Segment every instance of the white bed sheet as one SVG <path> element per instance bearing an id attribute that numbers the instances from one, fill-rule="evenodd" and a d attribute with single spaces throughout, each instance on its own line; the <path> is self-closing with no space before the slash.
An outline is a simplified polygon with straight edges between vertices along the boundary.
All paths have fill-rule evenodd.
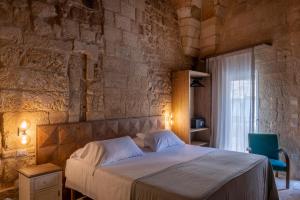
<path id="1" fill-rule="evenodd" d="M 130 198 L 131 185 L 134 180 L 159 171 L 179 163 L 188 161 L 196 158 L 215 150 L 216 149 L 195 146 L 191 145 L 185 145 L 180 147 L 173 147 L 161 152 L 154 152 L 144 151 L 145 155 L 144 156 L 127 159 L 109 166 L 93 168 L 78 160 L 72 158 L 67 160 L 65 173 L 66 177 L 66 187 L 76 190 L 94 199 L 109 200 L 129 200 Z"/>

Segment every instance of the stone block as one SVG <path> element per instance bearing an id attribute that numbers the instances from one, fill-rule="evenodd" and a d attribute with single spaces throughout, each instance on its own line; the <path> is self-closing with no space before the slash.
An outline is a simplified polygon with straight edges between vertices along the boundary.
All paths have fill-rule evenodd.
<path id="1" fill-rule="evenodd" d="M 191 26 L 181 26 L 180 29 L 180 36 L 182 37 L 186 37 L 199 38 L 200 34 L 200 30 L 198 28 Z"/>
<path id="2" fill-rule="evenodd" d="M 103 81 L 102 79 L 100 80 L 88 81 L 87 84 L 87 94 L 90 95 L 95 95 L 102 96 L 103 94 Z"/>
<path id="3" fill-rule="evenodd" d="M 119 28 L 126 31 L 130 32 L 131 27 L 131 23 L 130 18 L 125 17 L 118 14 L 116 14 L 115 19 L 116 28 Z"/>
<path id="4" fill-rule="evenodd" d="M 97 63 L 98 62 L 90 59 L 87 59 L 86 68 L 86 79 L 89 80 L 93 80 L 95 77 L 95 70 Z"/>
<path id="5" fill-rule="evenodd" d="M 81 91 L 75 90 L 71 90 L 70 93 L 69 110 L 68 109 L 69 115 L 69 122 L 78 122 L 80 120 L 81 108 Z"/>
<path id="6" fill-rule="evenodd" d="M 52 29 L 52 26 L 43 19 L 41 18 L 37 18 L 33 20 L 34 29 L 35 33 L 42 36 L 50 36 L 54 37 L 55 35 L 55 34 Z"/>
<path id="7" fill-rule="evenodd" d="M 66 13 L 66 16 L 71 19 L 75 21 L 87 24 L 96 25 L 101 25 L 103 21 L 103 16 L 102 9 L 99 9 L 98 6 L 100 4 L 96 3 L 94 5 L 93 11 L 89 10 L 87 7 L 74 4 L 69 4 L 68 7 L 69 7 Z"/>
<path id="8" fill-rule="evenodd" d="M 130 74 L 134 74 L 135 75 L 147 77 L 148 73 L 148 71 L 150 68 L 149 64 L 144 63 L 132 62 L 131 65 L 131 70 Z"/>
<path id="9" fill-rule="evenodd" d="M 216 25 L 212 25 L 208 26 L 203 26 L 201 29 L 200 38 L 206 38 L 210 36 L 216 35 L 217 34 L 217 30 Z"/>
<path id="10" fill-rule="evenodd" d="M 138 90 L 142 92 L 143 91 L 147 91 L 148 82 L 147 81 L 147 77 L 135 75 L 135 76 L 132 75 L 128 77 L 128 87 L 129 89 Z"/>
<path id="11" fill-rule="evenodd" d="M 120 12 L 120 7 L 121 5 L 120 0 L 112 0 L 114 1 L 110 0 L 103 0 L 103 7 L 108 10 L 115 12 Z"/>
<path id="12" fill-rule="evenodd" d="M 1 90 L 0 97 L 0 112 L 31 111 L 39 110 L 44 111 L 66 111 L 68 108 L 69 97 L 68 93 L 58 92 L 49 92 L 27 91 L 5 90 Z"/>
<path id="13" fill-rule="evenodd" d="M 12 1 L 12 6 L 16 8 L 25 8 L 29 7 L 28 1 L 26 0 L 16 0 Z"/>
<path id="14" fill-rule="evenodd" d="M 32 15 L 38 17 L 43 18 L 56 17 L 57 15 L 56 10 L 54 5 L 49 4 L 38 1 L 33 1 L 31 7 L 32 11 Z"/>
<path id="15" fill-rule="evenodd" d="M 103 120 L 104 118 L 104 112 L 98 112 L 92 111 L 94 112 L 87 112 L 86 115 L 87 121 L 88 121 Z"/>
<path id="16" fill-rule="evenodd" d="M 120 42 L 122 39 L 122 35 L 121 30 L 113 27 L 105 26 L 104 27 L 105 31 L 104 32 L 104 36 L 105 40 L 113 42 Z"/>
<path id="17" fill-rule="evenodd" d="M 183 37 L 181 38 L 183 46 L 185 47 L 189 47 L 197 49 L 200 49 L 200 40 L 197 38 L 187 37 Z"/>
<path id="18" fill-rule="evenodd" d="M 24 47 L 20 45 L 9 45 L 0 49 L 0 62 L 3 68 L 4 67 L 14 67 L 18 66 L 20 62 L 20 58 L 23 54 L 25 51 Z"/>
<path id="19" fill-rule="evenodd" d="M 195 6 L 199 8 L 203 7 L 202 6 L 202 0 L 192 0 L 191 3 L 191 5 Z"/>
<path id="20" fill-rule="evenodd" d="M 126 117 L 142 116 L 141 115 L 141 110 L 142 104 L 147 98 L 147 96 L 144 96 L 144 99 L 141 93 L 140 95 L 138 92 L 132 91 L 128 91 L 126 97 L 126 103 L 125 107 Z"/>
<path id="21" fill-rule="evenodd" d="M 131 52 L 132 60 L 132 61 L 137 62 L 142 62 L 146 61 L 144 59 L 144 55 L 143 51 L 142 51 L 139 49 L 133 48 Z"/>
<path id="22" fill-rule="evenodd" d="M 95 42 L 96 34 L 96 32 L 94 31 L 82 28 L 80 30 L 80 34 L 81 40 L 89 43 Z"/>
<path id="23" fill-rule="evenodd" d="M 291 45 L 296 46 L 300 46 L 300 29 L 299 31 L 290 33 L 290 37 Z"/>
<path id="24" fill-rule="evenodd" d="M 70 87 L 70 91 L 80 91 L 81 85 L 80 85 L 82 77 L 84 76 L 83 71 L 86 65 L 86 58 L 84 55 L 80 54 L 74 54 L 70 56 L 69 63 L 69 75 Z"/>
<path id="25" fill-rule="evenodd" d="M 103 68 L 104 72 L 114 72 L 120 74 L 127 75 L 129 73 L 130 67 L 130 61 L 123 59 L 110 56 L 104 56 L 103 59 Z"/>
<path id="26" fill-rule="evenodd" d="M 201 28 L 205 28 L 206 27 L 218 25 L 219 21 L 220 20 L 216 17 L 211 17 L 213 18 L 210 18 L 206 20 L 201 22 Z"/>
<path id="27" fill-rule="evenodd" d="M 193 57 L 198 56 L 199 52 L 199 49 L 194 48 L 190 47 L 183 47 L 184 54 L 187 55 L 192 56 Z"/>
<path id="28" fill-rule="evenodd" d="M 122 90 L 114 88 L 105 88 L 104 91 L 104 99 L 105 117 L 106 119 L 117 118 L 123 118 L 125 115 L 125 103 L 124 98 L 125 100 L 125 95 L 123 91 L 122 93 Z"/>
<path id="29" fill-rule="evenodd" d="M 114 42 L 110 41 L 106 40 L 108 41 L 105 41 L 105 46 L 104 50 L 105 48 L 104 52 L 106 56 L 115 56 L 116 49 L 115 44 Z"/>
<path id="30" fill-rule="evenodd" d="M 2 25 L 11 24 L 13 19 L 13 7 L 10 5 L 8 1 L 2 1 L 0 4 L 0 25 Z"/>
<path id="31" fill-rule="evenodd" d="M 4 159 L 2 165 L 3 163 L 3 168 L 1 180 L 2 181 L 8 185 L 13 185 L 12 182 L 18 178 L 18 172 L 15 170 L 23 167 L 30 166 L 35 164 L 35 157 L 31 155 L 30 156 L 15 158 L 16 157 L 12 158 Z M 15 194 L 10 194 L 10 195 L 14 196 L 18 196 Z M 7 198 L 7 196 L 3 196 L 6 197 L 3 199 Z M 0 196 L 2 196 L 2 192 L 1 194 Z M 4 194 L 6 193 L 5 191 Z M 14 189 L 13 191 L 15 191 Z"/>
<path id="32" fill-rule="evenodd" d="M 79 26 L 78 22 L 71 20 L 67 19 L 63 19 L 62 22 L 62 36 L 67 39 L 78 39 L 79 37 Z"/>
<path id="33" fill-rule="evenodd" d="M 200 42 L 198 43 L 200 46 L 200 48 L 204 48 L 210 46 L 215 46 L 217 43 L 218 36 L 217 35 L 214 35 L 210 36 L 206 38 L 200 38 Z"/>
<path id="34" fill-rule="evenodd" d="M 91 95 L 87 95 L 87 112 L 93 113 L 93 112 L 97 113 L 101 113 L 102 111 L 102 117 L 104 113 L 104 104 L 103 93 L 95 92 L 95 93 Z"/>
<path id="35" fill-rule="evenodd" d="M 124 44 L 132 47 L 137 47 L 138 43 L 138 36 L 139 35 L 135 34 L 125 31 L 123 31 L 123 40 Z"/>
<path id="36" fill-rule="evenodd" d="M 115 50 L 115 56 L 122 59 L 126 60 L 130 60 L 131 58 L 131 47 L 129 46 L 120 45 L 116 45 Z"/>
<path id="37" fill-rule="evenodd" d="M 27 5 L 26 7 L 16 8 L 14 8 L 13 14 L 13 18 L 14 24 L 18 27 L 22 28 L 24 30 L 29 30 L 30 28 L 30 21 L 31 23 L 30 16 L 30 12 L 28 8 L 27 10 Z M 0 17 L 1 19 L 1 15 Z"/>
<path id="38" fill-rule="evenodd" d="M 145 1 L 141 1 L 137 0 L 135 2 L 135 7 L 140 10 L 145 10 L 146 6 L 146 2 Z"/>
<path id="39" fill-rule="evenodd" d="M 139 23 L 141 24 L 144 23 L 145 15 L 145 14 L 144 10 L 136 9 L 136 21 L 134 22 Z"/>
<path id="40" fill-rule="evenodd" d="M 85 54 L 86 54 L 89 59 L 97 61 L 100 55 L 100 52 L 97 45 L 93 44 L 89 44 L 76 40 L 74 42 L 74 52 L 79 52 Z"/>
<path id="41" fill-rule="evenodd" d="M 62 123 L 66 123 L 68 120 L 68 113 L 66 112 L 49 112 L 49 123 L 51 124 Z"/>
<path id="42" fill-rule="evenodd" d="M 108 26 L 114 27 L 115 24 L 113 23 L 115 23 L 114 14 L 113 12 L 108 10 L 104 10 L 104 24 Z"/>
<path id="43" fill-rule="evenodd" d="M 10 26 L 1 26 L 0 29 L 0 39 L 9 40 L 16 42 L 22 42 L 22 34 L 21 29 L 16 27 Z"/>
<path id="44" fill-rule="evenodd" d="M 201 24 L 199 20 L 189 17 L 190 18 L 185 18 L 179 19 L 179 24 L 180 28 L 182 26 L 192 26 L 200 29 Z"/>
<path id="45" fill-rule="evenodd" d="M 126 17 L 132 19 L 130 20 L 135 20 L 135 8 L 127 3 L 123 1 L 121 1 L 121 14 Z"/>
<path id="46" fill-rule="evenodd" d="M 26 47 L 39 47 L 39 48 L 55 50 L 62 51 L 72 51 L 73 45 L 72 41 L 70 40 L 56 40 L 47 38 L 32 34 L 24 34 L 24 43 Z"/>
<path id="47" fill-rule="evenodd" d="M 192 7 L 183 7 L 178 9 L 177 10 L 177 14 L 178 18 L 185 18 L 192 17 L 192 10 L 191 12 Z"/>
<path id="48" fill-rule="evenodd" d="M 127 88 L 127 75 L 122 74 L 118 74 L 114 72 L 105 72 L 104 77 L 104 87 L 109 88 Z"/>
<path id="49" fill-rule="evenodd" d="M 27 66 L 25 67 L 35 68 L 39 70 L 43 70 L 48 71 L 59 73 L 66 73 L 67 68 L 66 63 L 67 60 L 64 54 L 55 51 L 40 49 L 35 49 L 34 48 L 27 50 L 27 52 L 22 56 L 21 61 L 21 66 Z"/>
<path id="50" fill-rule="evenodd" d="M 41 91 L 39 92 L 45 91 L 68 92 L 68 79 L 67 74 L 55 73 L 50 73 L 45 71 L 41 71 L 24 68 L 26 69 L 18 68 L 12 68 L 8 69 L 3 67 L 0 71 L 0 82 L 1 88 L 10 89 L 16 89 L 36 91 Z"/>

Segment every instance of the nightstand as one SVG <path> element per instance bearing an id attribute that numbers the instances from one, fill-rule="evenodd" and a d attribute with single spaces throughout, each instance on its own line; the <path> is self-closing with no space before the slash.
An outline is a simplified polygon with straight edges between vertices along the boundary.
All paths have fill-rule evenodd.
<path id="1" fill-rule="evenodd" d="M 18 170 L 19 174 L 19 200 L 62 200 L 62 170 L 59 166 L 49 163 L 45 164 L 24 168 Z"/>

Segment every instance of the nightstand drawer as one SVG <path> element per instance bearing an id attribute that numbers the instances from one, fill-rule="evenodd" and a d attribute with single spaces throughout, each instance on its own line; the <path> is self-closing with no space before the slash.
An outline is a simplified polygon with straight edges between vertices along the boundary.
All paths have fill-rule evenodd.
<path id="1" fill-rule="evenodd" d="M 46 190 L 42 190 L 36 193 L 35 198 L 35 200 L 55 200 L 59 199 L 59 191 L 57 187 L 52 187 L 54 188 L 50 188 Z"/>
<path id="2" fill-rule="evenodd" d="M 41 176 L 35 178 L 34 185 L 35 190 L 39 190 L 47 188 L 52 187 L 59 184 L 59 173 L 52 173 L 50 174 L 49 174 Z"/>

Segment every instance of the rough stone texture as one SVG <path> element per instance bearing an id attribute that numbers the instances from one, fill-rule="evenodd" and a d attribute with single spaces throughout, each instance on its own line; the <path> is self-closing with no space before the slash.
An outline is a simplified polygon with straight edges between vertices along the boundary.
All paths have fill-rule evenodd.
<path id="1" fill-rule="evenodd" d="M 74 122 L 85 120 L 91 120 L 159 115 L 171 108 L 171 71 L 186 68 L 190 63 L 190 59 L 184 56 L 179 33 L 179 22 L 176 15 L 176 10 L 168 0 L 132 0 L 128 1 L 114 0 L 95 0 L 91 8 L 77 0 L 59 1 L 29 0 L 0 0 L 0 141 L 0 189 L 12 186 L 17 177 L 16 169 L 22 166 L 30 165 L 35 163 L 35 127 L 39 124 Z M 32 139 L 28 146 L 21 146 L 17 131 L 18 125 L 22 119 L 27 119 L 32 123 L 28 133 Z M 21 148 L 27 149 L 29 155 L 22 157 L 16 157 L 16 150 Z M 15 198 L 12 192 L 5 192 L 0 198 L 10 196 Z M 191 35 L 193 31 L 187 31 L 186 35 Z M 191 6 L 199 6 L 199 2 Z"/>
<path id="2" fill-rule="evenodd" d="M 121 2 L 120 11 L 118 5 L 110 3 L 104 4 L 105 20 L 104 36 L 105 46 L 103 61 L 104 87 L 104 118 L 114 118 L 138 116 L 145 116 L 161 114 L 163 110 L 167 109 L 170 102 L 171 90 L 166 89 L 171 87 L 171 82 L 170 71 L 184 66 L 184 59 L 180 39 L 179 41 L 178 23 L 175 10 L 171 5 L 169 1 L 157 0 L 153 1 L 148 0 L 144 1 L 138 1 L 134 4 L 124 1 Z M 158 90 L 159 86 L 165 89 Z"/>
<path id="3" fill-rule="evenodd" d="M 11 187 L 17 176 L 16 169 L 23 166 L 35 164 L 35 135 L 36 125 L 40 124 L 59 123 L 82 120 L 85 116 L 87 99 L 96 99 L 92 102 L 103 99 L 103 90 L 95 86 L 101 79 L 101 56 L 103 52 L 103 12 L 101 1 L 95 1 L 94 8 L 89 8 L 75 0 L 71 0 L 66 3 L 62 1 L 36 1 L 21 0 L 15 1 L 5 0 L 0 2 L 0 130 L 1 134 L 0 183 L 0 191 L 6 187 Z M 20 139 L 17 133 L 17 128 L 23 118 L 31 122 L 30 128 L 27 132 L 31 139 L 30 143 L 25 146 L 20 144 Z M 97 102 L 95 106 L 90 106 L 89 115 L 96 119 L 104 115 Z M 28 156 L 16 157 L 16 149 L 27 148 Z M 97 90 L 87 95 L 87 78 L 91 83 L 90 90 Z M 74 55 L 80 58 L 84 58 L 84 62 L 73 61 Z M 9 197 L 11 192 L 5 192 Z"/>
<path id="4" fill-rule="evenodd" d="M 255 61 L 258 73 L 259 91 L 259 130 L 265 132 L 274 132 L 280 134 L 280 144 L 290 155 L 292 167 L 292 178 L 300 178 L 300 137 L 299 133 L 300 95 L 300 75 L 299 71 L 300 63 L 300 6 L 299 1 L 295 0 L 282 1 L 278 0 L 271 1 L 267 0 L 253 1 L 248 0 L 240 1 L 230 0 L 227 3 L 222 22 L 219 27 L 219 41 L 215 52 L 220 53 L 267 41 L 273 41 L 272 48 L 265 45 L 255 47 Z"/>
<path id="5" fill-rule="evenodd" d="M 179 27 L 181 39 L 183 47 L 184 54 L 188 56 L 196 57 L 199 55 L 200 45 L 199 38 L 200 40 L 200 27 L 201 13 L 201 9 L 202 1 L 200 0 L 173 0 L 173 3 L 176 5 L 177 9 L 177 14 L 179 21 Z"/>

